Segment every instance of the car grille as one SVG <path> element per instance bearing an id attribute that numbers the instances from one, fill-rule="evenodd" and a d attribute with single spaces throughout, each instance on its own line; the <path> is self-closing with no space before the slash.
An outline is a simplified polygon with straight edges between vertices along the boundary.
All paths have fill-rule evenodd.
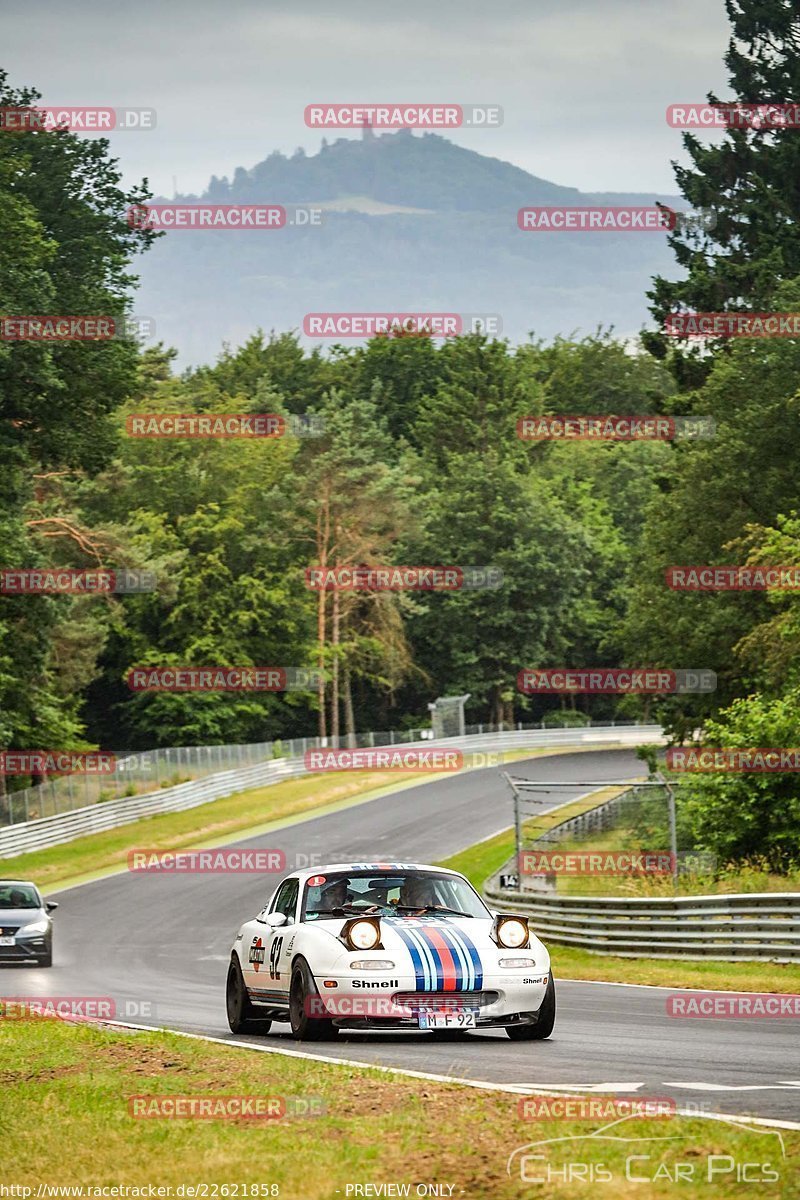
<path id="1" fill-rule="evenodd" d="M 434 991 L 430 992 L 398 992 L 393 995 L 393 1000 L 396 1004 L 410 1008 L 415 1012 L 431 1010 L 444 1010 L 487 1007 L 495 1003 L 499 998 L 499 993 L 495 991 L 471 991 L 455 992 Z"/>
<path id="2" fill-rule="evenodd" d="M 10 936 L 15 935 L 21 926 L 17 925 L 12 926 L 4 925 L 0 920 L 0 936 Z"/>

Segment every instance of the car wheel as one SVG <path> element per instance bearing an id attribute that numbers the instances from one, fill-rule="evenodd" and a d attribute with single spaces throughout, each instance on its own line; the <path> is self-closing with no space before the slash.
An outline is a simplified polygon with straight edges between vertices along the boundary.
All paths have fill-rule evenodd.
<path id="1" fill-rule="evenodd" d="M 298 959 L 292 970 L 289 1001 L 289 1010 L 291 1030 L 294 1037 L 299 1040 L 326 1040 L 334 1037 L 338 1034 L 338 1030 L 330 1019 L 317 1018 L 309 1015 L 309 1010 L 312 1006 L 314 998 L 320 998 L 309 967 L 304 959 Z"/>
<path id="2" fill-rule="evenodd" d="M 228 1024 L 233 1033 L 246 1033 L 253 1032 L 266 1034 L 271 1026 L 271 1021 L 258 1017 L 248 996 L 238 959 L 233 956 L 229 967 L 226 984 L 226 1005 Z"/>
<path id="3" fill-rule="evenodd" d="M 48 968 L 52 966 L 52 947 L 51 945 L 41 957 L 37 959 L 37 966 Z"/>
<path id="4" fill-rule="evenodd" d="M 532 1024 L 523 1024 L 506 1027 L 506 1033 L 511 1040 L 543 1040 L 550 1036 L 554 1028 L 556 1013 L 556 999 L 554 979 L 551 971 L 548 981 L 544 998 L 538 1013 L 538 1020 Z"/>

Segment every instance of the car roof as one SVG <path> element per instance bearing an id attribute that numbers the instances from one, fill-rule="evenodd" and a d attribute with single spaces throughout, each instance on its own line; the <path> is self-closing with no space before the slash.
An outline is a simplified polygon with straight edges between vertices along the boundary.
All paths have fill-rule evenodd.
<path id="1" fill-rule="evenodd" d="M 351 871 L 364 871 L 378 874 L 391 874 L 404 871 L 434 872 L 438 874 L 447 874 L 460 877 L 460 873 L 446 868 L 431 865 L 405 862 L 355 862 L 321 865 L 293 872 L 291 877 L 297 876 L 301 881 L 319 875 Z"/>
<path id="2" fill-rule="evenodd" d="M 37 885 L 31 881 L 18 879 L 4 879 L 0 878 L 0 887 L 11 885 L 20 885 L 32 887 L 38 891 Z"/>

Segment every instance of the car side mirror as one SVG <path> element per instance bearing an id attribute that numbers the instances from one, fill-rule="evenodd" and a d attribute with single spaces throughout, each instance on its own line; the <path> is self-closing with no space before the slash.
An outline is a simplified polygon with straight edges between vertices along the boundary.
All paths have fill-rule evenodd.
<path id="1" fill-rule="evenodd" d="M 282 912 L 273 912 L 266 915 L 265 919 L 265 923 L 271 927 L 275 928 L 283 926 L 287 923 L 287 916 Z"/>
<path id="2" fill-rule="evenodd" d="M 59 907 L 59 903 L 54 901 L 45 901 L 45 908 L 48 913 L 52 912 Z"/>

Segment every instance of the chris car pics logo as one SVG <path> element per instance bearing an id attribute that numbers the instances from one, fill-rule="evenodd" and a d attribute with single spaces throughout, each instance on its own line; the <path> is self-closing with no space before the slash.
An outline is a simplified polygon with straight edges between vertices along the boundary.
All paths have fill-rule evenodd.
<path id="1" fill-rule="evenodd" d="M 622 1117 L 586 1134 L 541 1139 L 516 1148 L 507 1159 L 507 1174 L 526 1184 L 563 1188 L 564 1184 L 583 1185 L 586 1196 L 598 1194 L 591 1191 L 591 1184 L 610 1184 L 609 1196 L 629 1195 L 630 1184 L 670 1185 L 675 1184 L 689 1185 L 710 1184 L 767 1184 L 781 1181 L 786 1153 L 782 1134 L 777 1130 L 757 1129 L 735 1118 L 719 1117 L 714 1124 L 714 1137 L 709 1145 L 708 1138 L 685 1132 L 680 1124 L 647 1121 L 648 1114 L 644 1112 Z"/>

